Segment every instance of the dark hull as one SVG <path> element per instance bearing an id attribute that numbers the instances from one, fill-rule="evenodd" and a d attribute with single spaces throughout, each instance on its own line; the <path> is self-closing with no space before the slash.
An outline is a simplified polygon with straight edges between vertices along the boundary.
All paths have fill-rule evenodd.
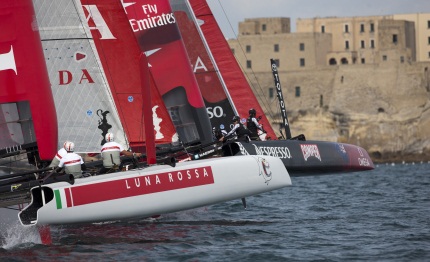
<path id="1" fill-rule="evenodd" d="M 266 155 L 278 157 L 282 160 L 288 171 L 291 176 L 299 176 L 316 175 L 336 173 L 340 172 L 344 173 L 370 170 L 374 169 L 374 165 L 366 150 L 360 147 L 353 145 L 335 142 L 317 141 L 283 140 L 275 140 L 271 141 L 234 142 L 230 144 L 226 144 L 223 148 L 223 156 L 240 155 Z"/>

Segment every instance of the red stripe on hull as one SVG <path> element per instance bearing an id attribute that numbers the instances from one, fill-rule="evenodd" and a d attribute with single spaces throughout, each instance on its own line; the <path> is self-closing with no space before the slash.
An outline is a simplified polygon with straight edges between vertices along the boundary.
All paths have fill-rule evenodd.
<path id="1" fill-rule="evenodd" d="M 67 207 L 71 207 L 72 205 L 72 201 L 71 190 L 70 188 L 66 188 L 65 190 L 66 200 Z"/>
<path id="2" fill-rule="evenodd" d="M 112 200 L 124 198 L 167 191 L 180 189 L 204 185 L 213 184 L 214 182 L 213 172 L 210 166 L 162 173 L 144 176 L 139 176 L 130 178 L 104 182 L 95 184 L 84 185 L 71 188 L 71 192 L 73 195 L 73 206 L 77 206 Z"/>

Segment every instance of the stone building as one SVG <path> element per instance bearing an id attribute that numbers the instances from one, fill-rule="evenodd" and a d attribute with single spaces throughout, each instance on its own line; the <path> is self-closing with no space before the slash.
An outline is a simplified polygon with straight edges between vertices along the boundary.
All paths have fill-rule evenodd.
<path id="1" fill-rule="evenodd" d="M 291 34 L 289 18 L 269 18 L 247 19 L 239 25 L 239 34 L 237 39 L 228 40 L 229 44 L 261 104 L 276 131 L 281 122 L 274 86 L 269 60 L 273 58 L 277 63 L 293 136 L 302 133 L 309 139 L 339 141 L 357 144 L 367 149 L 376 161 L 393 161 L 403 159 L 413 159 L 430 160 L 430 108 L 430 14 L 401 15 L 339 18 L 335 17 L 325 18 L 297 19 L 297 32 Z"/>

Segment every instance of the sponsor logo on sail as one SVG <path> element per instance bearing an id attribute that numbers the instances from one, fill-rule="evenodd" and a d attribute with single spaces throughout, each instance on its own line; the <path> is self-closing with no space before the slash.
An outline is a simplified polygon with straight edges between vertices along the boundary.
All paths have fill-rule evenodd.
<path id="1" fill-rule="evenodd" d="M 309 157 L 315 157 L 321 161 L 322 161 L 321 158 L 318 147 L 316 144 L 302 144 L 300 145 L 304 158 L 304 160 L 307 161 Z"/>
<path id="2" fill-rule="evenodd" d="M 81 62 L 86 60 L 87 56 L 85 53 L 77 51 L 76 53 L 75 51 L 74 57 L 76 62 Z"/>
<path id="3" fill-rule="evenodd" d="M 95 26 L 89 26 L 90 31 L 91 30 L 97 30 L 100 34 L 101 35 L 100 39 L 116 39 L 112 33 L 96 5 L 83 5 L 83 6 L 87 12 L 86 19 L 89 25 L 90 18 L 93 22 Z"/>
<path id="4" fill-rule="evenodd" d="M 71 71 L 67 70 L 59 70 L 58 73 L 59 85 L 69 85 L 73 80 L 74 79 L 73 76 L 77 77 L 75 76 L 79 73 L 75 73 L 75 75 L 73 75 Z M 94 83 L 94 81 L 87 69 L 81 69 L 82 73 L 79 78 L 79 80 L 78 84 L 87 83 Z"/>
<path id="5" fill-rule="evenodd" d="M 9 52 L 2 54 L 0 54 L 0 71 L 7 70 L 13 70 L 17 76 L 17 71 L 16 66 L 13 49 L 13 46 L 11 46 Z"/>
<path id="6" fill-rule="evenodd" d="M 152 4 L 141 5 L 144 14 L 148 18 L 136 19 L 128 19 L 133 31 L 136 32 L 153 28 L 162 26 L 177 23 L 173 13 L 166 13 L 158 14 L 158 9 L 156 4 L 150 5 Z"/>
<path id="7" fill-rule="evenodd" d="M 270 66 L 272 66 L 272 70 L 274 78 L 275 78 L 275 82 L 277 94 L 280 103 L 281 113 L 282 111 L 283 123 L 284 125 L 289 126 L 288 119 L 287 121 L 286 109 L 282 92 L 282 90 L 280 82 L 276 64 L 274 63 Z"/>
<path id="8" fill-rule="evenodd" d="M 208 70 L 206 66 L 203 62 L 201 58 L 198 56 L 193 68 L 193 72 L 195 73 L 199 70 L 203 70 L 203 71 L 207 72 Z"/>
<path id="9" fill-rule="evenodd" d="M 226 116 L 222 107 L 220 106 L 216 106 L 214 107 L 206 107 L 209 118 L 211 119 L 215 117 L 215 118 L 219 118 L 224 117 Z"/>
<path id="10" fill-rule="evenodd" d="M 164 138 L 164 136 L 162 132 L 161 133 L 161 128 L 160 124 L 163 120 L 162 118 L 158 117 L 158 115 L 156 111 L 158 107 L 160 106 L 156 105 L 152 107 L 152 116 L 154 128 L 155 132 L 156 130 L 155 139 L 160 139 Z"/>

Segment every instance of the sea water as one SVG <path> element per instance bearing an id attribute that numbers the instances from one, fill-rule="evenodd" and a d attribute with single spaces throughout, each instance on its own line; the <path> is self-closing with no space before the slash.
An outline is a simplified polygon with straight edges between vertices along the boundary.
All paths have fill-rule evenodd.
<path id="1" fill-rule="evenodd" d="M 34 260 L 51 261 L 315 261 L 430 261 L 430 164 L 409 164 L 379 165 L 372 171 L 344 174 L 292 178 L 293 185 L 284 189 L 247 198 L 248 208 L 244 209 L 240 200 L 232 201 L 203 208 L 161 216 L 157 219 L 149 219 L 75 226 L 55 226 L 51 227 L 53 244 L 49 246 L 41 245 L 36 232 L 23 231 L 22 227 L 13 228 L 6 234 L 2 233 L 0 245 L 0 261 L 30 261 Z"/>

